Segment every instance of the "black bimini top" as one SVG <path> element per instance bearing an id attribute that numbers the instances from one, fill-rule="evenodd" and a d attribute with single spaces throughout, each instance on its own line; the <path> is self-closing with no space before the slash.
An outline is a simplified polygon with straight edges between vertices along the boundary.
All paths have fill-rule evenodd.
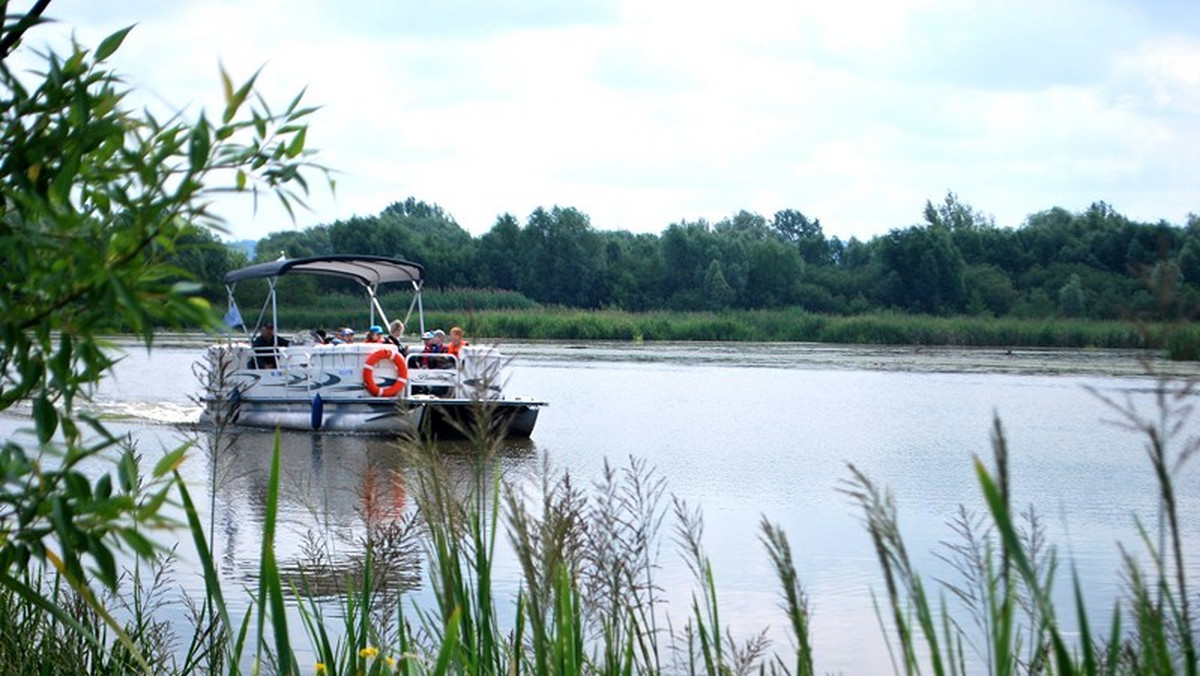
<path id="1" fill-rule="evenodd" d="M 353 280 L 366 286 L 374 288 L 381 284 L 397 282 L 421 282 L 424 268 L 419 264 L 399 259 L 367 255 L 327 255 L 292 259 L 283 259 L 254 265 L 227 273 L 224 278 L 224 284 L 231 285 L 244 280 L 275 277 L 291 274 L 301 274 L 336 277 Z"/>

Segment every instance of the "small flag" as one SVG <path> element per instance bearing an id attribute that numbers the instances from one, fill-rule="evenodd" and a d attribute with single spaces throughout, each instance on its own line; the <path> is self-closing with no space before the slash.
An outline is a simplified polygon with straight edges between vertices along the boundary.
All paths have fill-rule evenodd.
<path id="1" fill-rule="evenodd" d="M 232 328 L 244 325 L 244 322 L 240 314 L 240 312 L 236 304 L 232 304 L 223 318 L 223 322 L 228 326 Z"/>

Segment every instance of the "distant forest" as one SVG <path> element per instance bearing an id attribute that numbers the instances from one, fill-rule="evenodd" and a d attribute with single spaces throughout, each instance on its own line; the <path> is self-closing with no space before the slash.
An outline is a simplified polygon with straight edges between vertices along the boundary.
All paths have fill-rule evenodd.
<path id="1" fill-rule="evenodd" d="M 1100 201 L 1079 214 L 1055 207 L 1029 216 L 1019 228 L 1000 227 L 950 192 L 941 203 L 926 202 L 921 222 L 865 241 L 826 236 L 819 221 L 790 208 L 768 217 L 744 211 L 712 224 L 703 220 L 671 224 L 659 235 L 596 230 L 587 215 L 573 208 L 536 208 L 523 224 L 511 215 L 500 216 L 489 232 L 473 238 L 442 207 L 412 198 L 388 206 L 378 215 L 272 234 L 258 242 L 251 262 L 242 247 L 224 245 L 208 231 L 196 231 L 189 245 L 175 253 L 176 263 L 200 279 L 206 296 L 221 305 L 226 299 L 220 279 L 226 271 L 254 261 L 337 253 L 382 254 L 422 263 L 427 271 L 427 288 L 504 290 L 543 305 L 591 309 L 706 311 L 745 309 L 800 308 L 815 313 L 846 315 L 885 311 L 932 315 L 982 315 L 1033 318 L 1146 319 L 1171 320 L 1189 317 L 1200 304 L 1200 217 L 1190 214 L 1185 225 L 1134 222 Z M 303 292 L 326 294 L 337 290 L 313 286 Z"/>

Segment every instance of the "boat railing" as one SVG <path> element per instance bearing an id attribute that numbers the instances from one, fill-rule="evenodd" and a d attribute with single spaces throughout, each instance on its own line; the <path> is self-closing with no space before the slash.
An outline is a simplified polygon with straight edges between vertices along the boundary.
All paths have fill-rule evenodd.
<path id="1" fill-rule="evenodd" d="M 491 346 L 465 346 L 460 354 L 412 352 L 405 357 L 408 375 L 402 396 L 422 395 L 446 398 L 495 399 L 501 397 L 501 370 L 504 362 L 498 350 Z M 239 369 L 274 370 L 294 373 L 298 371 L 333 371 L 345 374 L 361 372 L 368 357 L 379 350 L 397 351 L 395 347 L 387 343 L 300 344 L 294 343 L 288 346 L 255 348 L 243 343 L 225 348 Z M 380 379 L 394 377 L 394 371 L 390 365 L 376 364 L 377 374 Z M 305 380 L 295 380 L 296 387 L 307 386 Z"/>
<path id="2" fill-rule="evenodd" d="M 368 356 L 381 349 L 396 349 L 389 344 L 371 343 L 343 343 L 338 344 L 302 346 L 309 355 L 310 362 L 314 368 L 327 370 L 361 369 Z"/>
<path id="3" fill-rule="evenodd" d="M 501 399 L 503 358 L 494 346 L 464 346 L 460 354 L 415 352 L 408 355 L 406 363 L 409 372 L 405 395 L 426 395 L 472 399 Z"/>
<path id="4" fill-rule="evenodd" d="M 405 389 L 405 395 L 429 395 L 441 397 L 458 396 L 461 384 L 461 372 L 459 360 L 456 355 L 445 353 L 432 353 L 414 352 L 407 356 L 408 377 Z"/>

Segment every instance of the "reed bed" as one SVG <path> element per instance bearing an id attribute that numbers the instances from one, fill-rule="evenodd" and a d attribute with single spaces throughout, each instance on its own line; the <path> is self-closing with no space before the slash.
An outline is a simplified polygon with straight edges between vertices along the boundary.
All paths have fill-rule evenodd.
<path id="1" fill-rule="evenodd" d="M 474 335 L 492 338 L 577 340 L 582 339 L 614 340 L 811 342 L 849 344 L 951 346 L 1160 349 L 1166 347 L 1168 336 L 1179 334 L 1196 341 L 1197 331 L 1186 326 L 1160 325 L 1133 326 L 1128 323 L 1081 320 L 1048 320 L 978 317 L 935 317 L 885 313 L 851 316 L 820 315 L 792 310 L 709 313 L 589 311 L 540 309 L 532 312 L 479 312 L 470 316 L 463 325 Z"/>
<path id="2" fill-rule="evenodd" d="M 861 345 L 1149 349 L 1164 350 L 1172 360 L 1200 360 L 1200 327 L 1185 323 L 1141 323 L 1063 318 L 1028 318 L 977 316 L 948 317 L 879 312 L 857 315 L 824 315 L 796 309 L 701 312 L 664 311 L 636 313 L 613 310 L 587 310 L 539 306 L 516 292 L 472 289 L 431 290 L 425 297 L 426 328 L 464 327 L 469 336 L 486 339 L 549 340 L 809 342 Z M 280 311 L 280 324 L 292 330 L 360 326 L 367 310 L 361 299 L 328 294 Z M 407 316 L 409 298 L 396 294 L 393 302 L 383 301 L 399 317 Z M 409 326 L 410 335 L 421 328 Z"/>
<path id="3" fill-rule="evenodd" d="M 479 425 L 466 431 L 470 454 L 448 458 L 437 444 L 418 441 L 405 445 L 416 511 L 403 530 L 415 550 L 373 531 L 367 536 L 360 573 L 345 582 L 340 612 L 327 615 L 304 579 L 285 581 L 274 556 L 280 464 L 279 440 L 273 448 L 257 589 L 222 589 L 209 537 L 186 486 L 178 480 L 178 494 L 208 590 L 196 604 L 192 637 L 171 637 L 154 616 L 161 580 L 124 586 L 127 596 L 106 601 L 125 610 L 127 642 L 115 642 L 90 605 L 75 603 L 51 575 L 33 585 L 46 591 L 42 599 L 0 589 L 0 660 L 5 673 L 70 674 L 153 673 L 402 674 L 406 676 L 743 675 L 801 676 L 818 673 L 808 596 L 785 532 L 763 517 L 759 536 L 778 581 L 780 607 L 790 630 L 789 646 L 771 645 L 759 628 L 727 627 L 722 620 L 719 576 L 705 550 L 701 510 L 670 497 L 666 480 L 636 458 L 621 466 L 606 463 L 603 475 L 586 487 L 548 468 L 534 491 L 506 483 L 498 470 L 499 435 L 483 404 Z M 1174 480 L 1200 448 L 1200 441 L 1182 435 L 1197 392 L 1193 383 L 1161 380 L 1156 387 L 1157 409 L 1146 414 L 1097 392 L 1120 424 L 1142 433 L 1150 471 L 1157 481 L 1162 519 L 1158 530 L 1141 524 L 1143 557 L 1125 552 L 1123 600 L 1111 616 L 1099 619 L 1084 604 L 1077 577 L 1063 574 L 1034 513 L 1013 511 L 1004 429 L 995 421 L 992 459 L 973 463 L 983 508 L 962 508 L 948 523 L 954 538 L 942 556 L 959 573 L 956 579 L 929 582 L 915 566 L 898 527 L 899 507 L 885 487 L 851 465 L 840 489 L 859 513 L 878 558 L 881 589 L 876 610 L 898 674 L 1009 676 L 1013 674 L 1197 674 L 1195 594 L 1183 556 L 1185 531 L 1197 515 L 1181 513 Z M 381 583 L 392 550 L 419 552 L 419 568 L 427 571 L 433 602 L 423 606 L 403 588 Z M 695 582 L 688 608 L 667 608 L 657 578 L 664 566 L 659 553 L 673 542 Z M 494 570 L 497 547 L 506 540 L 520 566 L 516 596 L 498 594 Z M 1056 607 L 1052 590 L 1061 583 L 1073 586 L 1073 606 Z M 240 616 L 231 610 L 230 598 L 249 592 L 248 610 Z M 470 464 L 468 475 L 448 470 L 449 462 Z M 301 625 L 289 620 L 288 604 L 300 609 Z M 1078 616 L 1078 628 L 1063 623 L 1066 616 Z M 947 595 L 963 608 L 951 613 Z"/>

